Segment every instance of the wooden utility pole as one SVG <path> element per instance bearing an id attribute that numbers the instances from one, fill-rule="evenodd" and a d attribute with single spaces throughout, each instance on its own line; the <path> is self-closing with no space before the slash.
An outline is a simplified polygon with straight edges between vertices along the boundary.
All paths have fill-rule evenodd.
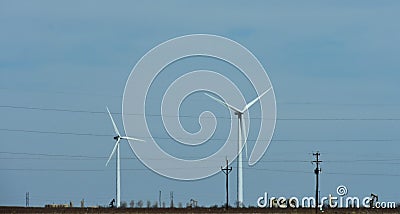
<path id="1" fill-rule="evenodd" d="M 29 192 L 26 192 L 26 207 L 29 207 L 30 205 L 29 199 L 30 200 Z"/>
<path id="2" fill-rule="evenodd" d="M 158 206 L 160 209 L 161 205 L 161 189 L 159 192 L 159 201 L 158 199 L 159 203 Z"/>
<path id="3" fill-rule="evenodd" d="M 170 208 L 174 208 L 174 203 L 173 199 L 174 195 L 173 197 L 173 191 L 171 191 L 170 194 Z"/>
<path id="4" fill-rule="evenodd" d="M 314 172 L 316 175 L 316 183 L 315 204 L 316 202 L 315 208 L 315 212 L 318 213 L 319 203 L 319 173 L 321 172 L 321 168 L 319 168 L 319 165 L 322 161 L 319 160 L 320 153 L 318 151 L 315 153 L 313 153 L 313 156 L 317 157 L 315 158 L 317 159 L 312 162 L 315 163 L 316 163 L 316 167 L 314 171 Z"/>
<path id="5" fill-rule="evenodd" d="M 228 174 L 232 171 L 232 167 L 228 167 L 228 161 L 226 158 L 226 166 L 225 168 L 221 167 L 221 169 L 224 173 L 226 176 L 226 209 L 230 208 L 229 207 L 229 191 L 228 178 Z"/>

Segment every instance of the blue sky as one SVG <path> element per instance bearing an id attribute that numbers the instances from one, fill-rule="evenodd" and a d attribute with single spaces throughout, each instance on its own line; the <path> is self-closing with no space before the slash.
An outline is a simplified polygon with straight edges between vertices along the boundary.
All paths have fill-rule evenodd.
<path id="1" fill-rule="evenodd" d="M 106 104 L 115 113 L 121 112 L 123 90 L 131 69 L 145 53 L 158 44 L 174 37 L 196 33 L 216 34 L 235 40 L 250 50 L 267 70 L 276 94 L 278 117 L 274 138 L 267 152 L 258 164 L 244 169 L 245 205 L 255 205 L 256 199 L 266 191 L 276 196 L 309 196 L 314 194 L 314 178 L 311 152 L 318 150 L 322 153 L 321 195 L 334 194 L 338 185 L 346 185 L 352 195 L 364 197 L 375 191 L 381 200 L 400 201 L 400 194 L 396 188 L 400 174 L 399 160 L 400 120 L 399 82 L 400 27 L 397 23 L 400 3 L 396 1 L 324 1 L 283 2 L 279 1 L 255 1 L 251 3 L 220 1 L 203 1 L 199 3 L 172 1 L 121 1 L 115 2 L 93 1 L 0 1 L 0 137 L 1 141 L 0 158 L 0 205 L 25 205 L 25 192 L 31 192 L 31 205 L 42 206 L 48 203 L 68 203 L 71 199 L 76 205 L 83 197 L 88 205 L 106 205 L 114 196 L 114 165 L 103 167 L 113 145 L 111 124 L 105 112 Z M 127 145 L 122 144 L 122 201 L 158 200 L 158 191 L 162 190 L 162 200 L 168 203 L 170 190 L 174 192 L 175 202 L 187 203 L 193 197 L 202 205 L 224 204 L 224 178 L 222 173 L 199 181 L 185 182 L 168 179 L 149 170 L 135 158 Z M 230 177 L 230 197 L 233 205 L 235 190 L 235 168 Z M 122 129 L 121 114 L 115 114 L 118 126 Z"/>

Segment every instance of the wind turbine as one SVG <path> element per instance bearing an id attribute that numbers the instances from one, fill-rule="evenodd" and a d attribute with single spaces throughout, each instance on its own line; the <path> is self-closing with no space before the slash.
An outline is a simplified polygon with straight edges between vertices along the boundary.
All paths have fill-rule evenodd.
<path id="1" fill-rule="evenodd" d="M 116 206 L 117 208 L 120 207 L 120 157 L 119 144 L 121 139 L 129 140 L 136 141 L 145 141 L 143 140 L 131 137 L 123 136 L 121 136 L 116 125 L 110 112 L 108 108 L 109 107 L 106 107 L 112 123 L 113 125 L 114 130 L 117 136 L 113 137 L 116 142 L 114 147 L 106 163 L 106 167 L 108 164 L 115 152 L 117 153 L 116 156 Z M 130 146 L 131 146 L 129 141 L 128 142 Z"/>
<path id="2" fill-rule="evenodd" d="M 238 170 L 237 177 L 237 199 L 238 207 L 243 207 L 243 178 L 242 157 L 242 146 L 245 145 L 246 155 L 247 158 L 247 145 L 246 141 L 247 141 L 246 127 L 244 122 L 242 118 L 242 115 L 263 96 L 273 88 L 271 87 L 268 89 L 256 98 L 250 102 L 241 110 L 207 93 L 205 93 L 205 94 L 219 103 L 227 107 L 232 110 L 234 114 L 238 116 L 238 155 L 237 166 Z M 242 136 L 244 136 L 244 143 L 242 143 Z"/>

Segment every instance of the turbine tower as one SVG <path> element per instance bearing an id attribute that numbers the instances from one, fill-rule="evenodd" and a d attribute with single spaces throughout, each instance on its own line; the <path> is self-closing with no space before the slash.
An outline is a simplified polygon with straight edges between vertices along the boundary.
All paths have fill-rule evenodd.
<path id="1" fill-rule="evenodd" d="M 106 107 L 112 123 L 116 135 L 117 136 L 113 137 L 116 142 L 114 147 L 106 163 L 106 167 L 114 154 L 116 151 L 116 206 L 117 208 L 120 207 L 120 155 L 119 144 L 121 139 L 136 141 L 140 141 L 144 142 L 144 140 L 139 139 L 125 136 L 121 136 L 116 125 L 110 112 L 108 108 L 109 107 Z M 132 147 L 129 141 L 128 142 L 132 149 Z"/>
<path id="2" fill-rule="evenodd" d="M 219 103 L 231 109 L 238 118 L 238 153 L 237 166 L 238 170 L 237 175 L 237 206 L 239 207 L 243 207 L 243 179 L 242 152 L 242 148 L 243 144 L 245 146 L 246 154 L 246 159 L 247 157 L 247 145 L 246 141 L 247 141 L 246 127 L 244 122 L 242 116 L 246 111 L 258 101 L 260 100 L 262 96 L 263 96 L 273 88 L 271 87 L 264 92 L 256 98 L 250 102 L 241 110 L 207 93 L 205 93 L 205 94 Z M 244 140 L 244 142 L 242 142 L 242 137 Z"/>

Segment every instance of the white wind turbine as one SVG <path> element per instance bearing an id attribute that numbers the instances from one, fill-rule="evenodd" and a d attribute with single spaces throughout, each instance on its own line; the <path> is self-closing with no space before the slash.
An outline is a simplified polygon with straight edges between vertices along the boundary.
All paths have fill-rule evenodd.
<path id="1" fill-rule="evenodd" d="M 116 141 L 115 145 L 109 157 L 107 162 L 106 163 L 106 167 L 108 164 L 115 152 L 115 150 L 117 154 L 116 155 L 116 206 L 117 208 L 120 207 L 120 157 L 119 144 L 121 139 L 129 140 L 136 141 L 145 141 L 140 139 L 125 136 L 121 136 L 116 125 L 110 112 L 108 108 L 109 107 L 106 107 L 115 131 L 116 135 L 114 138 Z M 129 145 L 131 143 L 128 141 Z"/>
<path id="2" fill-rule="evenodd" d="M 238 207 L 243 207 L 243 178 L 242 157 L 242 146 L 245 145 L 246 155 L 247 158 L 247 145 L 246 141 L 247 141 L 246 127 L 244 122 L 242 118 L 242 115 L 263 96 L 273 88 L 271 87 L 268 89 L 256 98 L 250 102 L 241 110 L 207 93 L 205 93 L 205 94 L 219 103 L 227 107 L 232 110 L 234 114 L 238 116 L 238 155 L 237 166 L 238 170 L 237 177 L 237 202 Z M 242 136 L 244 136 L 244 143 L 242 143 Z"/>

